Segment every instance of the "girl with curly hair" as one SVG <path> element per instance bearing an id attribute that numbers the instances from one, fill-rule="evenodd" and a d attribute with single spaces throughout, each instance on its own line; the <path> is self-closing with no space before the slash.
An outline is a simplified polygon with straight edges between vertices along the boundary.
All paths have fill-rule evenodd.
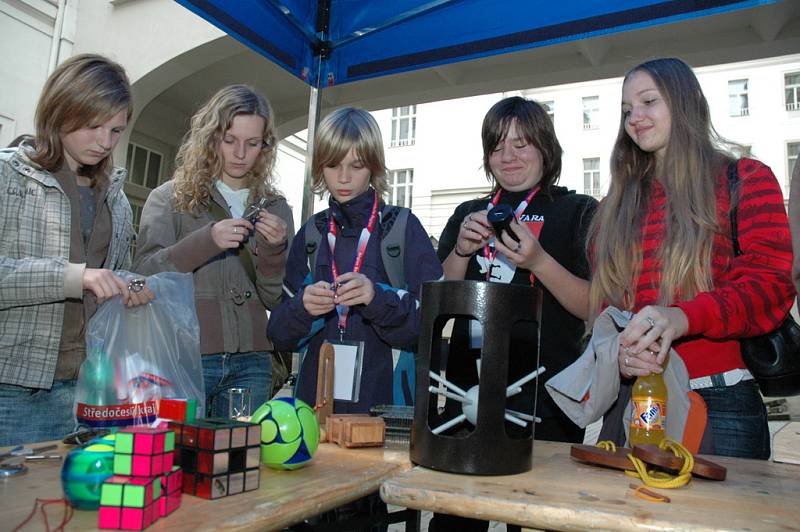
<path id="1" fill-rule="evenodd" d="M 200 322 L 202 362 L 206 393 L 207 416 L 227 417 L 228 413 L 228 389 L 240 387 L 250 388 L 252 405 L 257 406 L 269 399 L 272 367 L 271 356 L 272 345 L 266 336 L 267 312 L 278 304 L 285 267 L 286 250 L 294 233 L 291 209 L 273 185 L 273 171 L 277 147 L 272 110 L 264 97 L 247 85 L 231 85 L 219 90 L 194 116 L 177 156 L 177 166 L 173 179 L 152 191 L 143 208 L 134 268 L 144 275 L 164 271 L 193 272 L 197 313 Z"/>

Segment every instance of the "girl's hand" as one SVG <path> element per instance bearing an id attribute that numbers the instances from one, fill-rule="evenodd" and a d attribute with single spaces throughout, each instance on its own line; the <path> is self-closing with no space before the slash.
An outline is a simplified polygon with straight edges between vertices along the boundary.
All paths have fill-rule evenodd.
<path id="1" fill-rule="evenodd" d="M 232 218 L 216 222 L 212 227 L 211 232 L 213 242 L 221 249 L 237 249 L 248 236 L 250 231 L 253 230 L 253 226 L 248 220 L 241 218 Z"/>
<path id="2" fill-rule="evenodd" d="M 334 292 L 330 284 L 325 281 L 319 281 L 316 283 L 305 287 L 302 296 L 303 305 L 307 312 L 313 316 L 318 316 L 326 314 L 335 309 L 334 296 Z"/>
<path id="3" fill-rule="evenodd" d="M 541 246 L 536 236 L 531 233 L 526 224 L 521 224 L 514 218 L 510 224 L 510 228 L 519 239 L 518 243 L 505 231 L 495 239 L 495 248 L 517 266 L 524 268 L 534 273 L 536 273 L 541 260 L 547 255 Z"/>
<path id="4" fill-rule="evenodd" d="M 462 255 L 471 255 L 485 246 L 493 234 L 489 223 L 486 216 L 487 210 L 480 211 L 468 214 L 464 219 L 461 225 L 456 243 L 454 247 L 453 254 L 457 256 Z"/>
<path id="5" fill-rule="evenodd" d="M 113 271 L 108 269 L 85 268 L 83 276 L 83 288 L 93 293 L 99 305 L 116 295 L 121 295 L 124 303 L 128 308 L 148 303 L 156 297 L 150 289 L 145 286 L 138 292 L 134 292 L 130 290 L 127 283 Z"/>
<path id="6" fill-rule="evenodd" d="M 621 373 L 626 376 L 643 375 L 660 371 L 672 342 L 684 336 L 688 330 L 688 319 L 682 310 L 676 307 L 667 307 L 650 305 L 643 308 L 634 316 L 620 335 L 620 349 L 619 360 Z"/>
<path id="7" fill-rule="evenodd" d="M 285 243 L 287 239 L 287 225 L 285 221 L 278 216 L 262 209 L 259 214 L 255 227 L 256 231 L 267 240 L 270 245 L 279 245 Z"/>
<path id="8" fill-rule="evenodd" d="M 360 304 L 367 305 L 373 300 L 375 294 L 373 282 L 364 274 L 352 272 L 349 272 L 339 276 L 337 280 L 338 286 L 334 299 L 335 304 L 342 304 L 348 306 L 352 306 Z"/>

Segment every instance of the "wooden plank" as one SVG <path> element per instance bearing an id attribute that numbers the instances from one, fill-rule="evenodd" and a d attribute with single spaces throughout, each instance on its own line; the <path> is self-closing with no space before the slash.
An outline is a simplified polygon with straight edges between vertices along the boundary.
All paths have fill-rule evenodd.
<path id="1" fill-rule="evenodd" d="M 323 443 L 308 466 L 294 471 L 275 471 L 262 466 L 260 488 L 254 491 L 211 501 L 186 495 L 182 497 L 181 507 L 173 514 L 156 522 L 149 530 L 189 530 L 195 531 L 228 530 L 235 531 L 258 530 L 278 530 L 376 491 L 384 479 L 411 467 L 407 452 L 385 450 L 381 448 L 346 449 Z M 57 499 L 63 497 L 60 479 L 61 461 L 46 460 L 28 463 L 29 473 L 17 478 L 0 480 L 0 530 L 12 529 L 24 520 L 33 508 L 35 499 Z M 97 511 L 76 511 L 66 530 L 95 530 L 97 526 Z M 48 513 L 50 524 L 60 522 L 60 508 L 50 507 Z M 37 530 L 45 528 L 38 512 L 26 529 Z M 63 455 L 70 449 L 61 444 L 59 450 Z"/>
<path id="2" fill-rule="evenodd" d="M 568 444 L 535 441 L 534 446 L 534 465 L 532 471 L 523 474 L 497 477 L 454 475 L 418 467 L 383 482 L 380 493 L 386 502 L 405 507 L 510 523 L 547 530 L 640 530 L 644 529 L 667 530 L 800 530 L 800 467 L 761 461 L 713 457 L 729 471 L 724 482 L 694 479 L 686 487 L 663 491 L 673 500 L 669 504 L 649 502 L 634 496 L 629 486 L 631 479 L 622 472 L 576 462 L 570 458 Z"/>

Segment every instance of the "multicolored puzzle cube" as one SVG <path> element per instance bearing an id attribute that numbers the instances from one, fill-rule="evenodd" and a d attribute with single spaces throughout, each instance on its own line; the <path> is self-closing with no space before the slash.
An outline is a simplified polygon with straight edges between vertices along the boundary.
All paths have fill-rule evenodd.
<path id="1" fill-rule="evenodd" d="M 98 527 L 106 529 L 142 530 L 154 522 L 160 517 L 159 502 L 162 496 L 162 482 L 160 477 L 148 478 L 115 475 L 105 481 L 102 487 L 98 517 Z"/>
<path id="2" fill-rule="evenodd" d="M 197 401 L 194 399 L 179 399 L 164 398 L 159 400 L 158 418 L 180 422 L 192 422 L 196 420 Z"/>
<path id="3" fill-rule="evenodd" d="M 172 470 L 159 477 L 161 484 L 161 497 L 158 502 L 159 506 L 159 513 L 160 517 L 164 517 L 172 513 L 180 506 L 183 483 L 183 476 L 182 469 L 178 466 L 173 466 Z"/>
<path id="4" fill-rule="evenodd" d="M 260 481 L 260 426 L 256 424 L 221 418 L 198 419 L 195 423 L 171 423 L 170 427 L 176 432 L 176 460 L 183 470 L 183 492 L 204 498 L 213 499 L 257 489 Z"/>
<path id="5" fill-rule="evenodd" d="M 137 426 L 123 428 L 117 433 L 114 451 L 114 474 L 121 475 L 151 477 L 170 471 L 174 464 L 175 435 L 173 431 L 166 429 Z"/>

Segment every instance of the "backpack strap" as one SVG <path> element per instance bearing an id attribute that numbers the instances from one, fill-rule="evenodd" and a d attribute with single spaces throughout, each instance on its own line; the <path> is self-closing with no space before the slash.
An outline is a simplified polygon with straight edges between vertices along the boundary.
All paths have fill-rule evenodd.
<path id="1" fill-rule="evenodd" d="M 305 224 L 304 236 L 307 258 L 307 266 L 310 273 L 313 277 L 315 269 L 317 255 L 322 237 L 322 235 L 317 224 L 322 220 L 326 221 L 328 209 L 316 214 Z"/>
<path id="2" fill-rule="evenodd" d="M 398 289 L 406 289 L 404 265 L 405 249 L 405 235 L 410 209 L 390 205 L 386 205 L 382 211 L 381 222 L 381 254 L 383 265 L 392 286 Z"/>
<path id="3" fill-rule="evenodd" d="M 381 258 L 391 285 L 395 288 L 402 289 L 406 288 L 404 264 L 404 258 L 405 234 L 410 210 L 392 205 L 385 205 L 381 212 L 381 219 L 380 223 L 381 231 Z M 308 270 L 313 274 L 322 236 L 319 226 L 327 223 L 327 210 L 315 214 L 313 219 L 306 223 L 304 233 L 305 239 Z"/>

